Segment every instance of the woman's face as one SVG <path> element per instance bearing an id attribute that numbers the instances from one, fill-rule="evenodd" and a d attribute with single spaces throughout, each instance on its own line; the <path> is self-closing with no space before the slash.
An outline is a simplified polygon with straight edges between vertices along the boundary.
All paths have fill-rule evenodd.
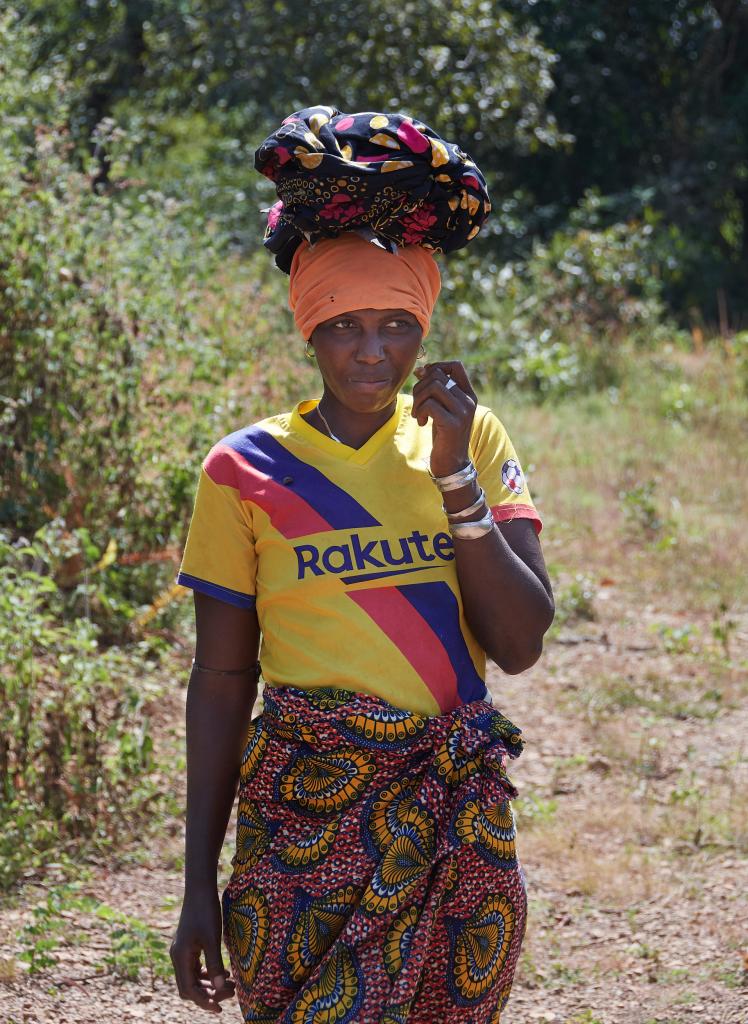
<path id="1" fill-rule="evenodd" d="M 312 333 L 311 340 L 327 393 L 347 409 L 360 413 L 376 413 L 391 404 L 414 367 L 421 346 L 422 328 L 413 313 L 400 309 L 360 309 L 331 318 L 318 325 Z"/>

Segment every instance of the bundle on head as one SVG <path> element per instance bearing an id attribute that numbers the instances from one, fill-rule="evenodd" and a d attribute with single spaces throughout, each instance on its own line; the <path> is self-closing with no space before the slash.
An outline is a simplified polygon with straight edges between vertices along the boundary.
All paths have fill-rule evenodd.
<path id="1" fill-rule="evenodd" d="M 451 252 L 464 246 L 477 235 L 491 208 L 484 177 L 469 156 L 455 144 L 446 141 L 429 127 L 405 115 L 368 112 L 345 114 L 329 106 L 316 106 L 292 113 L 255 153 L 255 168 L 275 182 L 279 200 L 269 212 L 265 244 L 275 255 L 277 265 L 288 274 L 295 251 L 304 238 L 311 243 L 355 230 L 393 252 L 396 246 L 418 245 L 435 253 Z"/>

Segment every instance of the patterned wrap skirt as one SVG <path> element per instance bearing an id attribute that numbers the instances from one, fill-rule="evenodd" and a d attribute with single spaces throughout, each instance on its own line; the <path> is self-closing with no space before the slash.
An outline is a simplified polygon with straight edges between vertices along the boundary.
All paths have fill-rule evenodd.
<path id="1" fill-rule="evenodd" d="M 302 689 L 266 686 L 263 713 L 252 721 L 241 767 L 236 848 L 231 879 L 223 895 L 224 931 L 245 1022 L 295 1024 L 499 1024 L 511 987 L 526 923 L 526 884 L 515 851 L 515 833 L 510 801 L 517 793 L 506 775 L 506 760 L 522 751 L 521 732 L 488 703 L 476 700 L 441 716 L 427 717 L 401 709 L 376 696 L 335 688 Z"/>

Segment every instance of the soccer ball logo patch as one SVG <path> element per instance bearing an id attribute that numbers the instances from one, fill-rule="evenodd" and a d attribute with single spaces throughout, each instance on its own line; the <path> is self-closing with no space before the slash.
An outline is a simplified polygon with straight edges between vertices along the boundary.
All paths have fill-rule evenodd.
<path id="1" fill-rule="evenodd" d="M 510 459 L 504 462 L 502 469 L 502 482 L 515 494 L 521 494 L 524 489 L 524 479 L 521 467 L 517 461 Z"/>

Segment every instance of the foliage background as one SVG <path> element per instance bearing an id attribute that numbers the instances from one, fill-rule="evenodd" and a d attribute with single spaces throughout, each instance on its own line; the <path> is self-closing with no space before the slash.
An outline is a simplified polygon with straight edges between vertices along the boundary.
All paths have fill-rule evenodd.
<path id="1" fill-rule="evenodd" d="M 197 466 L 212 442 L 234 427 L 295 399 L 313 385 L 284 304 L 284 281 L 259 243 L 270 188 L 252 169 L 253 150 L 284 115 L 309 103 L 333 103 L 341 109 L 408 109 L 462 143 L 487 173 L 496 210 L 479 241 L 448 263 L 434 352 L 461 352 L 482 389 L 509 388 L 538 402 L 592 394 L 613 402 L 642 365 L 656 375 L 658 354 L 717 348 L 735 385 L 730 400 L 744 400 L 748 341 L 748 0 L 674 3 L 555 0 L 355 2 L 225 0 L 31 1 L 22 7 L 0 3 L 0 516 L 2 576 L 0 793 L 0 885 L 43 872 L 48 849 L 107 850 L 167 809 L 148 728 L 151 706 L 189 629 L 173 574 L 187 526 Z M 661 410 L 675 422 L 694 413 L 699 401 L 671 360 Z M 635 515 L 649 516 L 646 489 L 632 498 Z M 17 837 L 27 830 L 30 850 L 20 857 Z"/>

